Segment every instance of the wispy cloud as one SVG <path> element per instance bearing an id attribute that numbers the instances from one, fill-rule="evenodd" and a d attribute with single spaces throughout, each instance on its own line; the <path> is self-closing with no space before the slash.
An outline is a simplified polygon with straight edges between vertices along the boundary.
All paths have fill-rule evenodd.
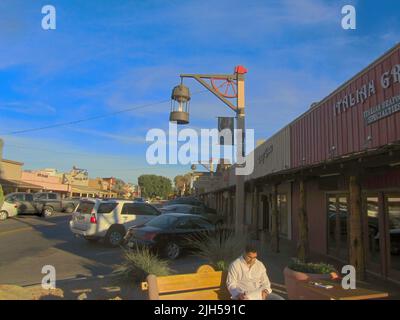
<path id="1" fill-rule="evenodd" d="M 56 113 L 56 108 L 55 108 L 50 105 L 44 103 L 38 102 L 22 102 L 17 101 L 13 102 L 0 102 L 0 110 L 18 113 L 34 115 L 39 115 L 43 113 Z"/>

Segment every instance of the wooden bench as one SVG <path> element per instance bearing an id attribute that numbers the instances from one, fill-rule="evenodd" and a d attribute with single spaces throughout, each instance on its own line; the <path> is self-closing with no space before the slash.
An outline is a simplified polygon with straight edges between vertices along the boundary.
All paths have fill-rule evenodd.
<path id="1" fill-rule="evenodd" d="M 143 291 L 148 291 L 148 296 L 149 300 L 230 300 L 230 295 L 226 287 L 226 273 L 220 271 L 216 271 L 209 265 L 204 265 L 199 267 L 196 273 L 156 277 L 155 275 L 150 275 L 146 278 L 147 282 L 142 282 L 141 287 Z"/>

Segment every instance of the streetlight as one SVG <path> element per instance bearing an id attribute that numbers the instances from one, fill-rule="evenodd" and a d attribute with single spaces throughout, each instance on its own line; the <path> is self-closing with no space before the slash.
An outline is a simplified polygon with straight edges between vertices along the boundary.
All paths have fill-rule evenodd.
<path id="1" fill-rule="evenodd" d="M 236 139 L 237 143 L 237 166 L 244 165 L 238 163 L 239 159 L 244 159 L 245 153 L 245 85 L 245 76 L 247 69 L 242 66 L 236 66 L 233 74 L 181 74 L 181 84 L 175 87 L 172 92 L 171 99 L 171 106 L 170 121 L 175 121 L 179 124 L 189 124 L 189 111 L 190 91 L 183 83 L 183 78 L 193 78 L 207 89 L 236 113 L 237 125 Z M 235 225 L 235 229 L 238 233 L 243 230 L 244 216 L 244 201 L 245 197 L 244 188 L 244 176 L 236 174 L 236 195 L 235 200 L 236 204 Z M 235 99 L 237 104 L 233 103 L 230 99 Z"/>
<path id="2" fill-rule="evenodd" d="M 189 110 L 190 92 L 188 88 L 181 83 L 181 84 L 175 87 L 174 88 L 171 95 L 171 103 L 170 122 L 175 121 L 179 124 L 189 124 Z"/>

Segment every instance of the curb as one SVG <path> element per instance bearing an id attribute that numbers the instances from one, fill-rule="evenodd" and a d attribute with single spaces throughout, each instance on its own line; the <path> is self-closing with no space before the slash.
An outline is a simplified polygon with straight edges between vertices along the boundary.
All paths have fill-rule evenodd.
<path id="1" fill-rule="evenodd" d="M 75 277 L 61 279 L 57 280 L 56 278 L 56 282 L 67 282 L 72 281 L 70 282 L 76 281 L 89 280 L 104 279 L 108 279 L 113 278 L 119 276 L 114 274 L 108 274 L 110 275 L 105 275 L 89 276 L 77 278 Z M 24 288 L 34 287 L 39 286 L 41 286 L 41 283 L 32 283 L 34 284 L 18 285 Z"/>

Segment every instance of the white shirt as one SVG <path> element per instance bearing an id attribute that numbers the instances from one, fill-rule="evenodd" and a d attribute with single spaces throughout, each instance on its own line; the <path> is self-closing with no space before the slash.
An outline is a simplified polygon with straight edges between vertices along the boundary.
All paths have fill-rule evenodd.
<path id="1" fill-rule="evenodd" d="M 261 261 L 257 260 L 255 262 L 251 267 L 247 264 L 243 256 L 239 257 L 239 258 L 232 262 L 229 268 L 227 278 L 227 287 L 233 298 L 235 298 L 240 294 L 245 292 L 249 299 L 261 299 L 261 295 L 263 290 L 267 290 L 268 294 L 272 292 L 270 282 L 264 265 Z"/>

